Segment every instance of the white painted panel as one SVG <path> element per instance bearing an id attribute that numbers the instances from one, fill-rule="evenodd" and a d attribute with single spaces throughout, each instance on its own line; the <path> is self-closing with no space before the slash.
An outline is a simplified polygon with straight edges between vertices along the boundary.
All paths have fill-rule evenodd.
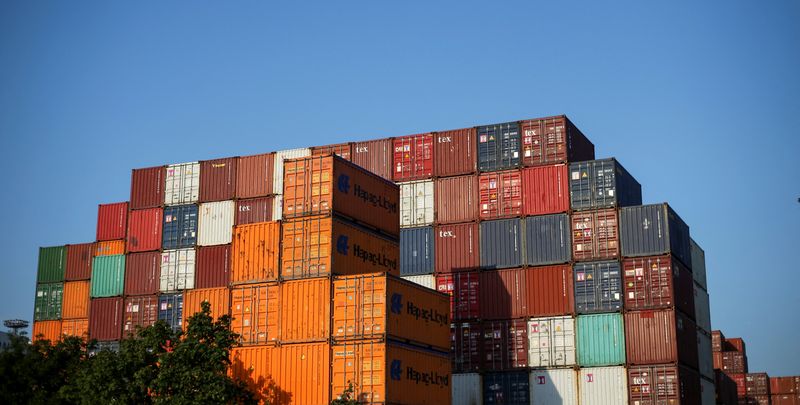
<path id="1" fill-rule="evenodd" d="M 536 318 L 529 320 L 528 325 L 529 353 L 529 367 L 545 367 L 571 366 L 576 364 L 575 322 L 574 318 L 567 316 L 556 317 Z"/>
<path id="2" fill-rule="evenodd" d="M 434 220 L 434 185 L 433 180 L 426 180 L 403 183 L 399 183 L 400 187 L 400 227 L 414 227 L 431 225 Z"/>
<path id="3" fill-rule="evenodd" d="M 579 372 L 579 391 L 581 404 L 602 405 L 613 405 L 628 404 L 627 374 L 625 368 L 621 366 L 614 367 L 603 367 L 581 368 Z"/>
<path id="4" fill-rule="evenodd" d="M 431 274 L 432 275 L 422 275 L 406 276 L 400 277 L 404 279 L 434 290 L 436 289 L 435 276 Z"/>
<path id="5" fill-rule="evenodd" d="M 278 151 L 276 152 L 274 160 L 273 183 L 273 189 L 275 194 L 283 194 L 283 177 L 284 173 L 283 168 L 284 159 L 290 159 L 310 156 L 311 152 L 310 148 L 296 148 L 298 149 L 293 149 Z"/>
<path id="6" fill-rule="evenodd" d="M 161 255 L 160 284 L 160 291 L 165 292 L 189 289 L 193 289 L 195 284 L 195 272 L 196 254 L 195 249 L 186 249 L 170 250 L 164 251 Z"/>
<path id="7" fill-rule="evenodd" d="M 231 200 L 207 203 L 200 204 L 199 209 L 198 237 L 197 244 L 200 246 L 209 246 L 226 244 L 231 243 L 234 220 L 235 208 L 235 203 Z"/>
<path id="8" fill-rule="evenodd" d="M 535 370 L 530 373 L 530 385 L 531 405 L 549 405 L 553 404 L 566 405 L 578 405 L 578 395 L 577 372 L 573 368 L 553 369 Z"/>
<path id="9" fill-rule="evenodd" d="M 166 169 L 164 195 L 164 201 L 165 205 L 176 205 L 196 203 L 199 197 L 200 171 L 200 166 L 199 162 L 184 163 L 168 165 Z"/>

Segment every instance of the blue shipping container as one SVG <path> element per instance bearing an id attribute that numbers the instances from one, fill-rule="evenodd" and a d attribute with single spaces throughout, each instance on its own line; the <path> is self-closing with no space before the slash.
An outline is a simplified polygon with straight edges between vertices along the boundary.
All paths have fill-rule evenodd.
<path id="1" fill-rule="evenodd" d="M 175 330 L 180 330 L 182 326 L 183 294 L 164 294 L 159 297 L 158 320 L 164 321 Z"/>
<path id="2" fill-rule="evenodd" d="M 671 253 L 681 261 L 685 266 L 691 270 L 691 264 L 690 232 L 688 226 L 672 209 L 667 203 L 620 208 L 619 215 L 621 251 L 624 257 L 652 256 Z"/>
<path id="3" fill-rule="evenodd" d="M 571 260 L 571 243 L 570 220 L 568 214 L 533 216 L 525 218 L 525 228 L 526 264 L 534 266 L 567 263 Z"/>
<path id="4" fill-rule="evenodd" d="M 641 185 L 615 158 L 571 163 L 569 168 L 570 172 L 570 194 L 571 206 L 573 210 L 579 210 L 641 205 L 642 201 Z"/>
<path id="5" fill-rule="evenodd" d="M 481 126 L 477 128 L 478 154 L 478 165 L 479 171 L 496 171 L 519 167 L 520 163 L 521 145 L 521 140 L 518 122 L 509 123 Z"/>
<path id="6" fill-rule="evenodd" d="M 401 229 L 400 234 L 400 276 L 432 274 L 434 271 L 434 248 L 433 227 L 422 227 L 418 228 L 411 228 Z"/>
<path id="7" fill-rule="evenodd" d="M 164 208 L 164 214 L 162 234 L 162 249 L 174 249 L 194 247 L 196 245 L 198 224 L 198 206 L 192 204 L 188 205 L 172 206 Z"/>
<path id="8" fill-rule="evenodd" d="M 623 301 L 623 288 L 621 267 L 619 261 L 604 261 L 600 262 L 577 263 L 573 265 L 575 304 L 576 312 L 580 314 L 607 312 L 615 312 L 622 309 Z"/>
<path id="9" fill-rule="evenodd" d="M 488 373 L 484 375 L 483 382 L 483 387 L 484 405 L 499 405 L 522 404 L 530 404 L 529 372 L 525 371 L 518 372 L 506 372 Z"/>
<path id="10" fill-rule="evenodd" d="M 518 218 L 498 220 L 480 222 L 480 263 L 482 268 L 487 269 L 494 269 L 520 267 L 523 262 L 522 231 L 521 227 L 522 223 Z"/>
<path id="11" fill-rule="evenodd" d="M 577 317 L 577 338 L 578 364 L 583 367 L 621 365 L 625 363 L 625 337 L 623 317 L 620 313 L 608 314 L 581 315 Z"/>

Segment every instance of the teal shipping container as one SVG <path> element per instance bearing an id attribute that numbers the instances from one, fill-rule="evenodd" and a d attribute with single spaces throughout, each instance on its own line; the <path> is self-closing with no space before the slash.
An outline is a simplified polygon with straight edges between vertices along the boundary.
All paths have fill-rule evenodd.
<path id="1" fill-rule="evenodd" d="M 586 367 L 620 365 L 625 364 L 625 338 L 623 316 L 618 313 L 610 313 L 606 314 L 581 315 L 577 317 L 578 357 L 579 366 Z"/>
<path id="2" fill-rule="evenodd" d="M 66 264 L 66 255 L 67 251 L 66 246 L 56 246 L 54 247 L 41 247 L 39 251 L 39 258 L 37 278 L 37 283 L 47 283 L 60 282 L 64 281 Z"/>
<path id="3" fill-rule="evenodd" d="M 63 283 L 37 284 L 35 301 L 34 316 L 34 321 L 51 320 L 56 320 L 61 319 L 63 290 Z"/>
<path id="4" fill-rule="evenodd" d="M 92 266 L 91 289 L 90 295 L 92 298 L 121 296 L 123 294 L 124 284 L 125 255 L 109 255 L 107 256 L 99 256 L 94 258 Z"/>

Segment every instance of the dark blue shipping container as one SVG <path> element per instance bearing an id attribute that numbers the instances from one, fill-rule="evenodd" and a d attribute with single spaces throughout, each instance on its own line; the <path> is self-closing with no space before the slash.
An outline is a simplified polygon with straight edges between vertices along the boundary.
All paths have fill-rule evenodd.
<path id="1" fill-rule="evenodd" d="M 182 326 L 183 294 L 164 294 L 159 297 L 158 320 L 164 321 L 175 330 L 180 330 Z"/>
<path id="2" fill-rule="evenodd" d="M 571 163 L 569 168 L 570 172 L 570 196 L 572 210 L 579 210 L 642 205 L 642 198 L 641 185 L 615 158 Z"/>
<path id="3" fill-rule="evenodd" d="M 433 227 L 421 227 L 417 228 L 411 228 L 401 229 L 400 234 L 400 276 L 432 274 L 434 271 L 434 248 Z"/>
<path id="4" fill-rule="evenodd" d="M 525 218 L 525 232 L 526 264 L 535 266 L 553 264 L 568 263 L 571 258 L 571 243 L 570 220 L 568 214 L 533 216 Z"/>
<path id="5" fill-rule="evenodd" d="M 162 231 L 162 249 L 174 249 L 194 247 L 196 243 L 198 223 L 198 206 L 192 205 L 169 206 L 164 209 L 164 221 Z"/>
<path id="6" fill-rule="evenodd" d="M 484 375 L 483 382 L 483 387 L 484 405 L 526 405 L 530 403 L 529 372 L 521 371 L 523 372 L 508 372 L 488 373 Z"/>
<path id="7" fill-rule="evenodd" d="M 482 126 L 477 128 L 478 154 L 478 167 L 479 171 L 496 171 L 520 167 L 521 140 L 518 122 Z"/>
<path id="8" fill-rule="evenodd" d="M 575 263 L 573 269 L 575 282 L 574 287 L 576 313 L 587 314 L 620 311 L 623 305 L 623 289 L 621 267 L 619 261 L 604 261 L 598 262 Z"/>
<path id="9" fill-rule="evenodd" d="M 484 221 L 480 223 L 480 260 L 481 268 L 488 269 L 494 269 L 520 267 L 523 263 L 522 232 L 520 219 L 514 218 L 505 220 Z"/>
<path id="10" fill-rule="evenodd" d="M 681 261 L 685 266 L 691 270 L 690 234 L 688 225 L 666 203 L 622 208 L 619 213 L 620 237 L 622 256 L 627 257 L 652 256 L 671 253 Z"/>

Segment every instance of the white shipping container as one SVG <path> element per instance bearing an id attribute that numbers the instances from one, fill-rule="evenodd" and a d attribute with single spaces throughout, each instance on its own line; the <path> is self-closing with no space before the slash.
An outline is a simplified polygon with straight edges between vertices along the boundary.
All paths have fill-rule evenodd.
<path id="1" fill-rule="evenodd" d="M 624 367 L 620 366 L 604 367 L 581 368 L 579 372 L 579 395 L 581 404 L 602 405 L 619 405 L 628 403 L 628 394 L 627 373 Z"/>
<path id="2" fill-rule="evenodd" d="M 476 373 L 466 373 L 462 374 L 452 374 L 452 405 L 483 405 L 482 387 L 483 387 L 481 374 Z"/>
<path id="3" fill-rule="evenodd" d="M 168 165 L 166 169 L 164 195 L 164 201 L 165 205 L 178 205 L 196 203 L 199 198 L 200 170 L 200 166 L 199 162 L 184 163 Z"/>
<path id="4" fill-rule="evenodd" d="M 195 272 L 196 254 L 195 249 L 166 250 L 161 254 L 160 287 L 160 292 L 166 292 L 189 289 L 193 289 L 195 284 Z"/>
<path id="5" fill-rule="evenodd" d="M 549 405 L 553 404 L 568 405 L 578 405 L 578 393 L 577 372 L 571 368 L 565 369 L 555 369 L 535 370 L 531 372 L 529 385 L 530 389 L 530 405 Z"/>
<path id="6" fill-rule="evenodd" d="M 692 273 L 695 282 L 699 284 L 703 289 L 708 290 L 707 285 L 707 277 L 705 259 L 705 254 L 703 250 L 694 240 L 690 238 L 690 245 Z"/>
<path id="7" fill-rule="evenodd" d="M 235 204 L 232 200 L 223 201 L 200 204 L 199 209 L 197 246 L 206 246 L 221 245 L 231 243 L 234 222 Z"/>
<path id="8" fill-rule="evenodd" d="M 697 337 L 698 353 L 699 369 L 700 375 L 713 380 L 714 376 L 713 363 L 713 357 L 711 341 L 711 336 L 709 335 L 698 327 L 697 330 Z"/>
<path id="9" fill-rule="evenodd" d="M 435 276 L 431 274 L 432 275 L 422 275 L 406 276 L 400 277 L 404 279 L 434 290 L 436 289 Z"/>
<path id="10" fill-rule="evenodd" d="M 706 379 L 707 378 L 700 378 L 701 394 L 701 405 L 715 405 L 716 401 L 716 397 L 715 388 L 714 382 Z"/>
<path id="11" fill-rule="evenodd" d="M 282 220 L 282 209 L 283 195 L 275 195 L 273 198 L 273 202 L 272 221 L 278 221 Z"/>
<path id="12" fill-rule="evenodd" d="M 576 365 L 575 319 L 569 316 L 535 318 L 528 321 L 529 356 L 529 367 L 541 367 L 545 368 Z"/>
<path id="13" fill-rule="evenodd" d="M 426 180 L 403 183 L 399 183 L 400 189 L 400 227 L 415 227 L 431 225 L 434 220 L 434 185 L 433 180 Z"/>
<path id="14" fill-rule="evenodd" d="M 298 148 L 296 149 L 291 149 L 276 152 L 274 157 L 273 186 L 274 193 L 283 195 L 284 160 L 310 156 L 312 151 L 308 148 Z"/>
<path id="15" fill-rule="evenodd" d="M 709 335 L 711 332 L 710 305 L 710 300 L 708 292 L 700 287 L 698 284 L 694 283 L 694 293 L 695 315 L 696 325 L 708 333 Z"/>

